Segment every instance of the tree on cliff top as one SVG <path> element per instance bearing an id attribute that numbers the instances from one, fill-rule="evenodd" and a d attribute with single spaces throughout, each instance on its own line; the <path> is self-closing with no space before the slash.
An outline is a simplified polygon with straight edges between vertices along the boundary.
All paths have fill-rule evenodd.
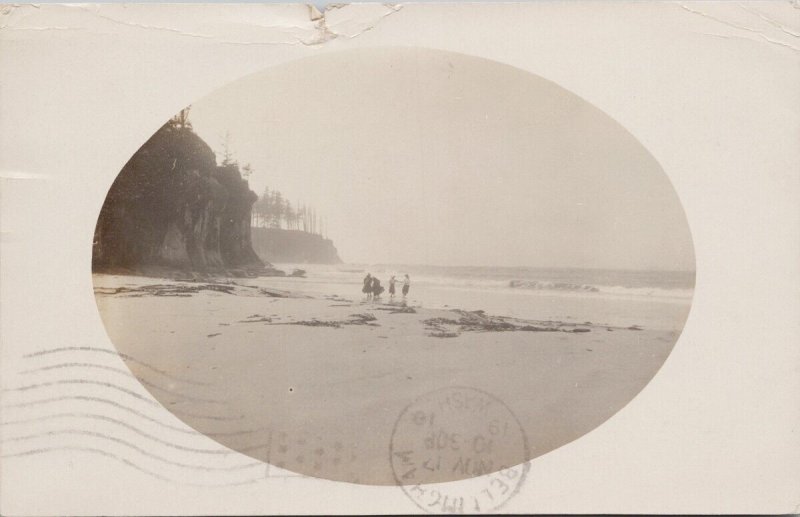
<path id="1" fill-rule="evenodd" d="M 323 226 L 322 218 L 316 214 L 314 209 L 298 203 L 294 205 L 286 199 L 280 191 L 271 190 L 267 186 L 253 207 L 252 225 L 257 227 L 280 228 L 295 230 L 301 230 L 308 233 L 321 235 Z"/>
<path id="2" fill-rule="evenodd" d="M 261 264 L 250 243 L 250 209 L 257 196 L 249 188 L 236 163 L 229 159 L 227 164 L 217 166 L 216 157 L 211 149 L 193 130 L 188 120 L 188 110 L 183 110 L 162 127 L 132 156 L 113 183 L 102 208 L 96 229 L 92 263 L 97 268 L 118 266 L 132 268 L 144 265 L 164 265 L 194 270 L 203 270 Z"/>

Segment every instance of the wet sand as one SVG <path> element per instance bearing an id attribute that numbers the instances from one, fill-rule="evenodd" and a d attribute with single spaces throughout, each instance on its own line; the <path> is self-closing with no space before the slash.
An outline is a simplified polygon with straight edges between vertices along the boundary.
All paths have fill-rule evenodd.
<path id="1" fill-rule="evenodd" d="M 421 305 L 366 301 L 359 296 L 324 294 L 287 288 L 286 278 L 272 288 L 266 278 L 256 284 L 245 278 L 223 284 L 179 282 L 139 277 L 94 275 L 95 293 L 102 318 L 116 350 L 130 357 L 128 366 L 155 398 L 187 424 L 231 448 L 286 469 L 308 475 L 356 483 L 395 484 L 389 461 L 390 436 L 397 417 L 418 396 L 448 386 L 465 386 L 489 392 L 510 407 L 526 433 L 533 458 L 584 435 L 626 405 L 656 373 L 672 349 L 681 329 L 669 330 L 554 321 L 525 320 L 477 311 L 426 308 Z M 458 474 L 444 473 L 442 480 L 458 480 Z"/>

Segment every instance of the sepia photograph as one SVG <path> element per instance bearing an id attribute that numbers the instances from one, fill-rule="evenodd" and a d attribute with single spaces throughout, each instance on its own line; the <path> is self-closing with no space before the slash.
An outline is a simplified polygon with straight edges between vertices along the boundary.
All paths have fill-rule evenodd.
<path id="1" fill-rule="evenodd" d="M 398 4 L 205 3 L 0 4 L 0 514 L 30 517 L 53 515 L 310 515 L 505 514 L 571 515 L 792 514 L 798 512 L 800 396 L 800 217 L 799 10 L 793 1 L 421 2 Z"/>
<path id="2" fill-rule="evenodd" d="M 229 448 L 290 471 L 331 480 L 374 485 L 453 481 L 488 474 L 523 463 L 580 437 L 616 413 L 648 383 L 671 352 L 690 310 L 694 284 L 692 237 L 680 202 L 659 164 L 634 137 L 596 107 L 541 77 L 493 61 L 433 50 L 391 48 L 345 52 L 302 60 L 248 76 L 183 109 L 161 127 L 124 165 L 109 191 L 97 222 L 93 247 L 94 293 L 109 337 L 130 368 L 157 400 L 187 424 Z M 431 424 L 421 427 L 437 445 L 397 465 L 386 462 L 395 435 L 399 414 L 420 396 L 450 387 L 466 387 L 469 391 L 442 394 L 450 404 L 478 403 L 486 392 L 508 408 L 521 436 L 495 440 L 492 450 L 449 451 L 475 441 L 480 412 L 460 424 L 462 437 Z M 444 459 L 434 454 L 440 447 L 452 453 Z"/>

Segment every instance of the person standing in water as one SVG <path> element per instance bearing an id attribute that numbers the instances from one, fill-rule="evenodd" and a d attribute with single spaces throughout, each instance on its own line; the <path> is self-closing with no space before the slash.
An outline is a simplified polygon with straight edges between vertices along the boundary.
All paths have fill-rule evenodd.
<path id="1" fill-rule="evenodd" d="M 370 299 L 372 295 L 372 277 L 370 273 L 367 274 L 363 281 L 363 285 L 362 292 L 367 295 L 367 299 Z"/>
<path id="2" fill-rule="evenodd" d="M 394 298 L 395 294 L 396 290 L 395 292 L 396 277 L 394 275 L 390 277 L 389 284 L 389 290 L 390 298 Z"/>
<path id="3" fill-rule="evenodd" d="M 410 279 L 408 274 L 405 274 L 403 282 L 403 286 L 402 290 L 403 298 L 405 299 L 408 294 L 410 287 Z"/>

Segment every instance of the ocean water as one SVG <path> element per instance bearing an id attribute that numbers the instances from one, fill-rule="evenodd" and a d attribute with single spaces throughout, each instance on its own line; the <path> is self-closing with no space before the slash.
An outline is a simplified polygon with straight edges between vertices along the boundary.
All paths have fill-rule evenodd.
<path id="1" fill-rule="evenodd" d="M 332 265 L 310 265 L 284 264 L 277 266 L 285 269 L 302 268 L 321 279 L 344 284 L 360 284 L 367 272 L 378 277 L 385 285 L 393 274 L 399 279 L 407 272 L 415 285 L 488 289 L 495 290 L 523 290 L 570 294 L 594 294 L 598 296 L 624 296 L 654 298 L 691 299 L 694 287 L 695 273 L 680 271 L 639 271 L 584 269 L 552 269 L 517 267 L 463 267 L 404 265 L 366 265 L 354 264 Z"/>
<path id="2" fill-rule="evenodd" d="M 428 307 L 482 310 L 495 314 L 528 319 L 585 322 L 627 326 L 638 325 L 660 329 L 681 330 L 688 315 L 694 290 L 695 273 L 678 271 L 641 271 L 508 267 L 463 267 L 375 264 L 371 265 L 357 264 L 321 265 L 307 264 L 275 264 L 279 268 L 290 272 L 295 268 L 306 269 L 307 277 L 303 279 L 264 279 L 273 284 L 277 283 L 288 289 L 299 287 L 310 291 L 361 299 L 362 280 L 368 272 L 377 277 L 388 291 L 389 277 L 397 276 L 399 293 L 403 275 L 408 273 L 411 279 L 411 291 L 407 302 Z M 383 293 L 382 300 L 389 300 L 388 292 Z"/>

